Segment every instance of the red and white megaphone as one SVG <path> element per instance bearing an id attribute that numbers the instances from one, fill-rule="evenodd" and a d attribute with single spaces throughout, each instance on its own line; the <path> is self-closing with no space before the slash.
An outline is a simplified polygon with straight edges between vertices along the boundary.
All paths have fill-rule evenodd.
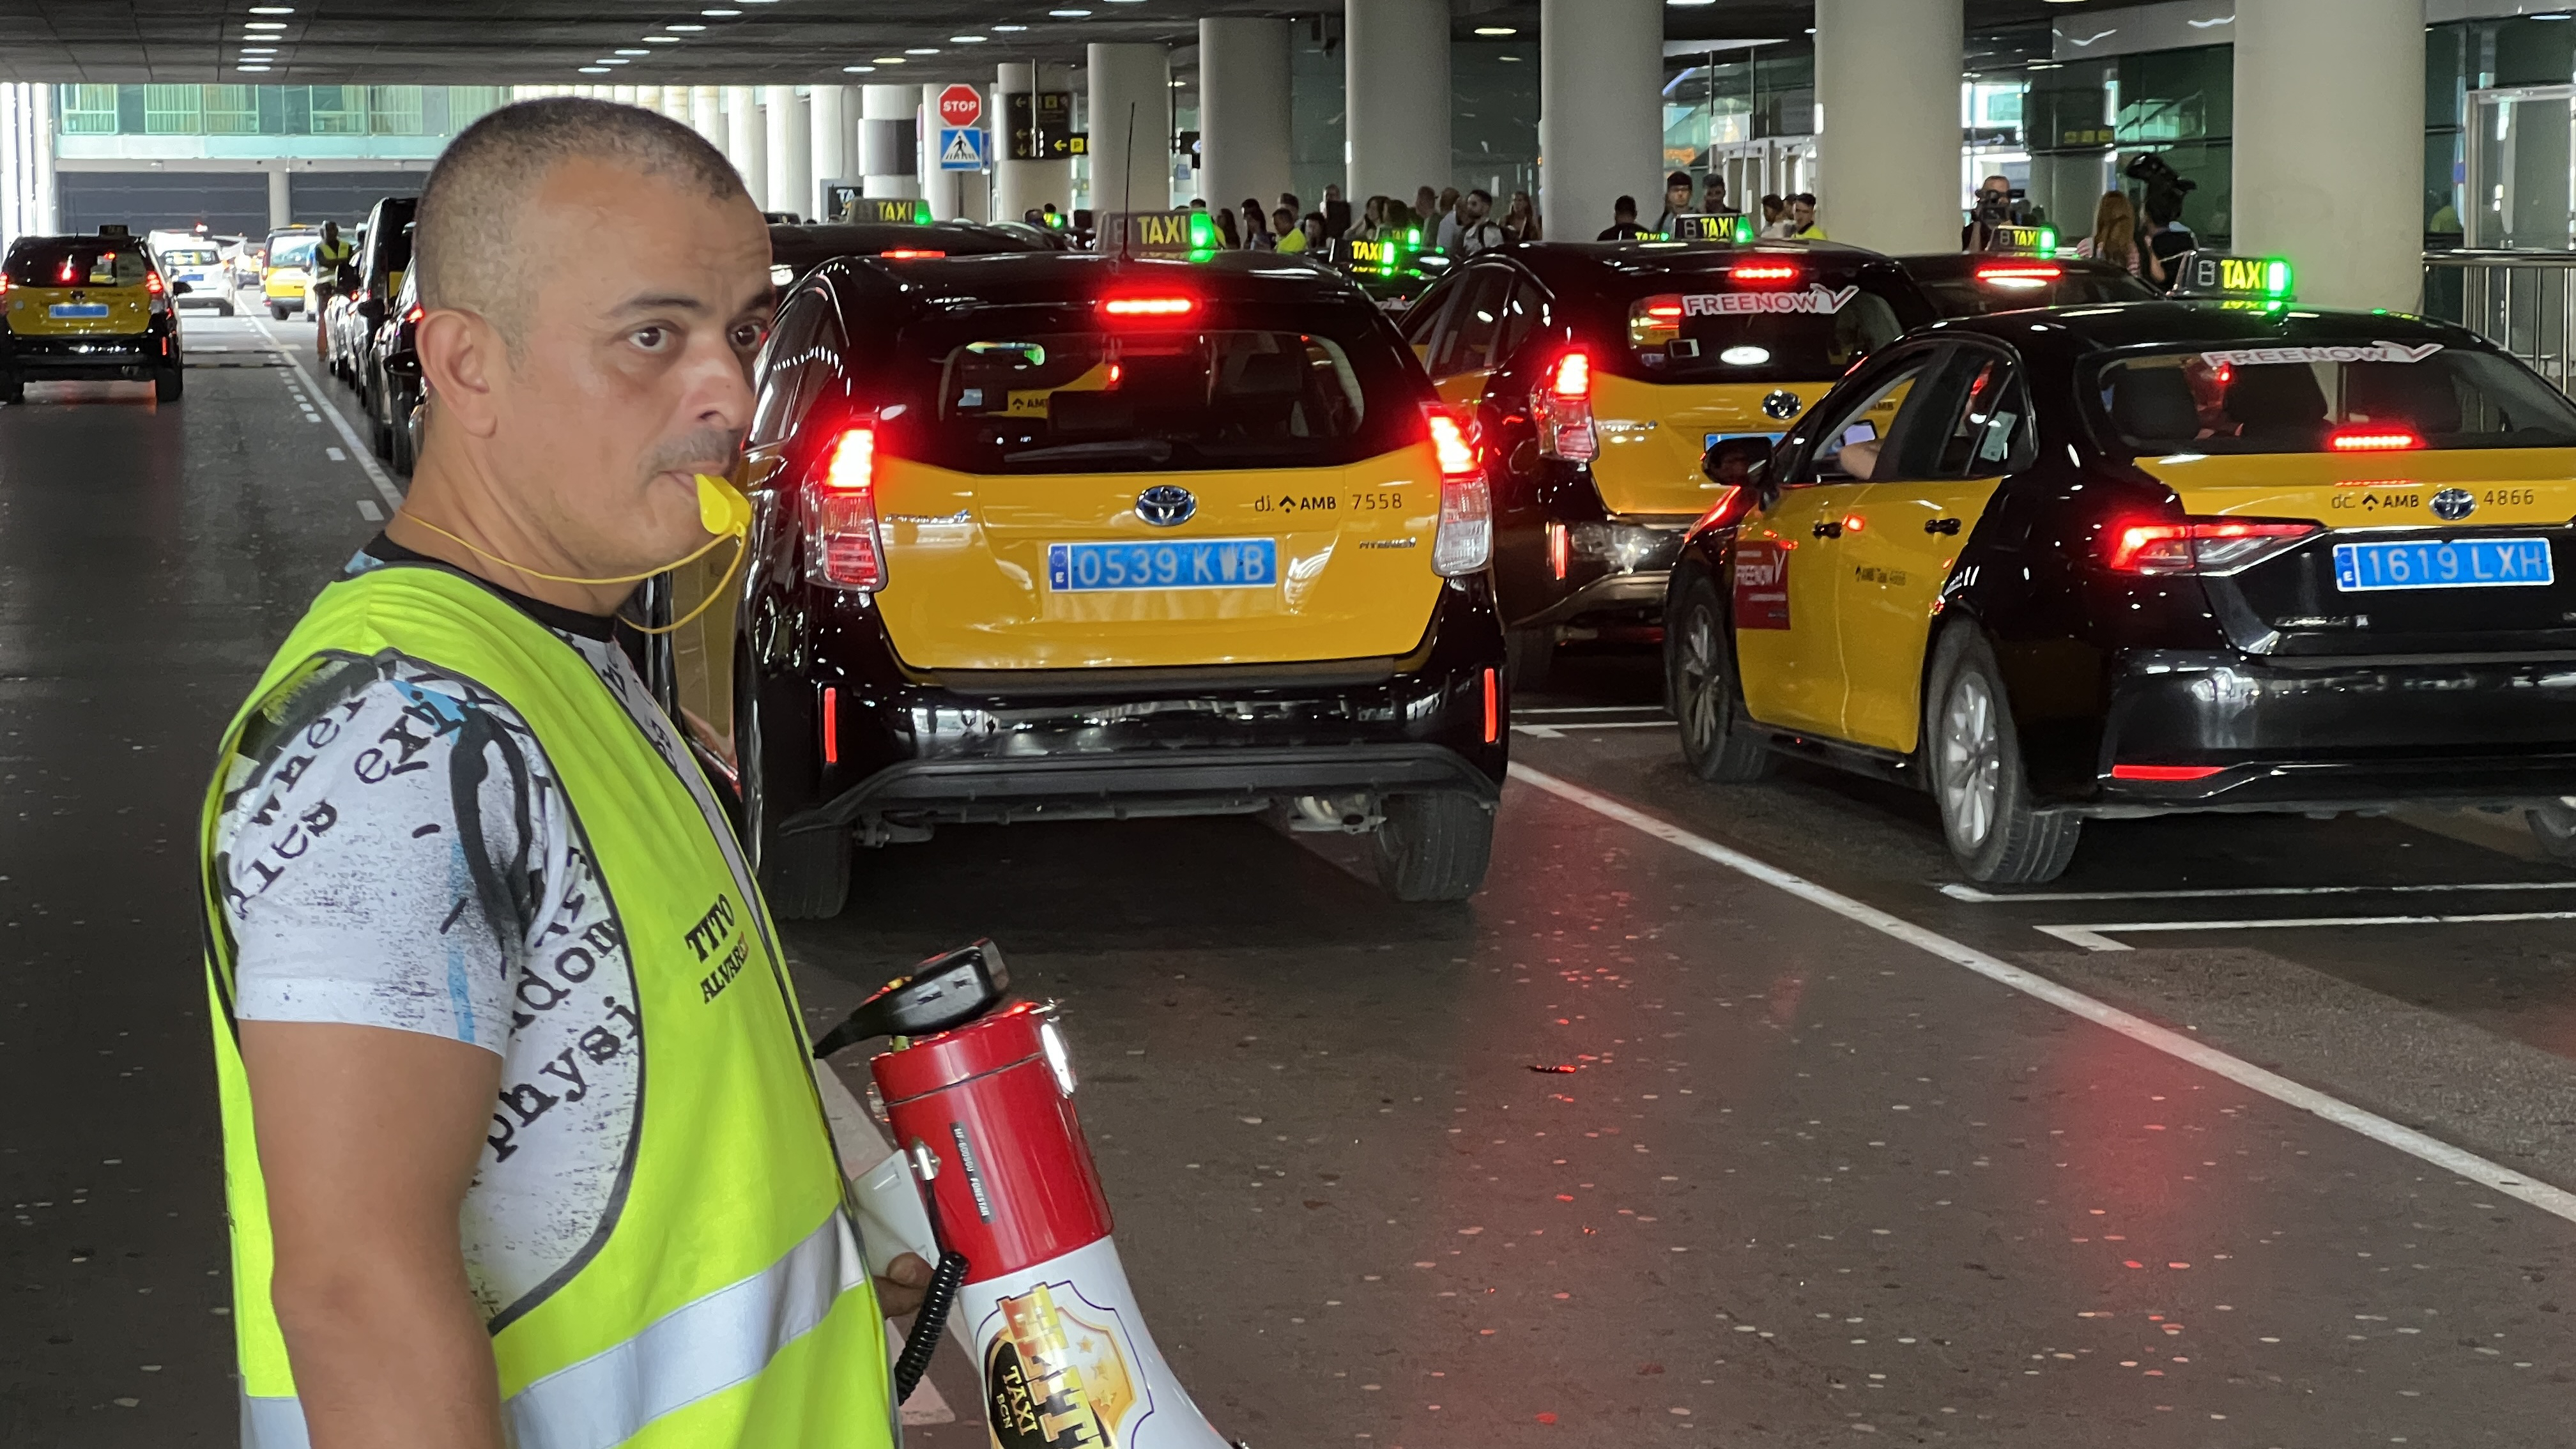
<path id="1" fill-rule="evenodd" d="M 870 1064 L 905 1171 L 884 1164 L 855 1183 L 863 1229 L 919 1246 L 920 1224 L 930 1228 L 938 1249 L 932 1287 L 897 1366 L 898 1393 L 907 1395 L 926 1367 L 943 1321 L 955 1325 L 980 1374 L 982 1411 L 996 1449 L 1229 1449 L 1173 1375 L 1145 1324 L 1113 1241 L 1110 1210 L 1075 1110 L 1075 1075 L 1049 1006 L 1020 1003 L 996 1011 L 1009 983 L 998 949 L 988 940 L 934 959 L 877 993 L 815 1047 L 818 1058 L 858 1040 L 885 1035 L 894 1043 Z"/>

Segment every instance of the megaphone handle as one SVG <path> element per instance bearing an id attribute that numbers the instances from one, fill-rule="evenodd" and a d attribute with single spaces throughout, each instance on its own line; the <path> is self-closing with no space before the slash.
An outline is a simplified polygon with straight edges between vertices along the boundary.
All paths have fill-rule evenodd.
<path id="1" fill-rule="evenodd" d="M 970 1266 L 968 1259 L 953 1250 L 943 1249 L 893 1370 L 895 1392 L 898 1403 L 907 1401 L 927 1370 Z"/>

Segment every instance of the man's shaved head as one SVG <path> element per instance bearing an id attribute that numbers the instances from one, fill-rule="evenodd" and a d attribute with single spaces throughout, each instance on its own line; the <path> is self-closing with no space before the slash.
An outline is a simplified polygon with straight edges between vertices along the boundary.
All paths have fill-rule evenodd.
<path id="1" fill-rule="evenodd" d="M 595 99 L 556 97 L 516 103 L 486 114 L 451 141 L 430 173 L 417 214 L 413 247 L 424 307 L 465 309 L 485 317 L 518 351 L 533 274 L 559 260 L 526 254 L 519 235 L 521 213 L 550 170 L 569 161 L 585 159 L 700 189 L 715 200 L 751 202 L 740 176 L 719 151 L 686 125 L 655 112 Z"/>

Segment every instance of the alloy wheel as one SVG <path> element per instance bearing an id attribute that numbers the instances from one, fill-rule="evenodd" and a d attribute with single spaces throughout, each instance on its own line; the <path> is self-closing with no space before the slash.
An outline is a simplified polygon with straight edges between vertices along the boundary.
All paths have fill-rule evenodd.
<path id="1" fill-rule="evenodd" d="M 1724 685 L 1716 623 L 1710 610 L 1702 605 L 1691 610 L 1684 627 L 1676 693 L 1681 716 L 1681 726 L 1693 755 L 1704 755 L 1717 747 Z"/>
<path id="2" fill-rule="evenodd" d="M 1984 843 L 1994 825 L 2001 785 L 2002 751 L 1995 699 L 1986 679 L 1978 673 L 1962 673 L 1953 684 L 1943 710 L 1940 734 L 1935 745 L 1935 768 L 1941 809 L 1954 841 L 1972 851 Z"/>

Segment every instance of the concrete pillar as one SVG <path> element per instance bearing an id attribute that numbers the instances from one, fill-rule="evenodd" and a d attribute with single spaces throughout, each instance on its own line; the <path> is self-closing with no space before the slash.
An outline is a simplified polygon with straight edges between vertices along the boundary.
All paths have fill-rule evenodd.
<path id="1" fill-rule="evenodd" d="M 1962 0 L 1818 0 L 1816 48 L 1819 222 L 1833 239 L 1896 254 L 1958 251 L 1962 224 L 1960 93 L 1964 37 Z M 1660 208 L 1646 195 L 1638 198 L 1649 217 Z"/>
<path id="2" fill-rule="evenodd" d="M 1008 95 L 1031 95 L 1031 115 L 1035 117 L 1035 95 L 1042 90 L 1066 90 L 1068 82 L 1059 68 L 1041 64 L 1013 63 L 1000 65 L 988 105 L 993 181 L 989 218 L 1003 220 L 1019 220 L 1026 212 L 1053 203 L 1061 213 L 1071 210 L 1071 160 L 1012 160 L 1009 155 L 1012 137 Z"/>
<path id="3" fill-rule="evenodd" d="M 847 181 L 853 179 L 850 170 L 851 131 L 848 113 L 849 86 L 837 84 L 818 84 L 809 88 L 810 162 L 804 211 L 820 220 L 832 220 L 821 212 L 820 184 L 826 181 Z"/>
<path id="4" fill-rule="evenodd" d="M 33 204 L 30 196 L 33 162 L 25 137 L 32 128 L 25 85 L 0 81 L 0 253 L 4 251 L 18 236 L 33 233 Z"/>
<path id="5" fill-rule="evenodd" d="M 638 104 L 638 87 L 630 85 L 608 86 L 608 98 L 617 104 L 633 106 Z"/>
<path id="6" fill-rule="evenodd" d="M 858 163 L 865 197 L 917 198 L 919 194 L 916 147 L 909 130 L 919 108 L 920 93 L 918 85 L 872 84 L 863 87 Z"/>
<path id="7" fill-rule="evenodd" d="M 768 180 L 764 132 L 756 88 L 745 86 L 730 86 L 722 89 L 726 135 L 725 153 L 742 177 L 755 204 L 767 210 Z"/>
<path id="8" fill-rule="evenodd" d="M 2241 254 L 2285 256 L 2292 261 L 2299 301 L 2332 308 L 2415 310 L 2421 297 L 2424 20 L 2423 0 L 2239 0 L 2235 40 L 2234 213 L 2230 250 Z M 2559 239 L 2549 245 L 2566 245 L 2562 207 Z M 2557 144 L 2567 144 L 2562 118 Z"/>
<path id="9" fill-rule="evenodd" d="M 1652 225 L 1662 206 L 1662 0 L 1541 0 L 1541 113 L 1544 123 L 1539 202 L 1545 235 L 1558 240 L 1587 240 L 1612 224 L 1613 204 L 1621 194 L 1636 198 L 1643 223 Z"/>
<path id="10" fill-rule="evenodd" d="M 1348 156 L 1346 190 L 1356 216 L 1370 195 L 1384 194 L 1411 203 L 1417 189 L 1426 184 L 1437 190 L 1449 184 L 1451 173 L 1450 7 L 1446 0 L 1347 0 L 1345 7 L 1345 118 Z M 1578 14 L 1573 30 L 1579 34 L 1589 18 Z M 1648 84 L 1650 92 L 1660 86 L 1660 75 Z"/>
<path id="11" fill-rule="evenodd" d="M 266 172 L 270 227 L 275 229 L 292 225 L 294 221 L 292 206 L 290 176 L 282 162 Z"/>
<path id="12" fill-rule="evenodd" d="M 722 108 L 722 87 L 700 85 L 689 88 L 689 110 L 687 118 L 693 129 L 711 144 L 730 155 L 728 135 Z"/>
<path id="13" fill-rule="evenodd" d="M 663 86 L 637 86 L 635 90 L 634 104 L 643 109 L 658 112 L 663 110 Z"/>
<path id="14" fill-rule="evenodd" d="M 765 209 L 805 215 L 813 209 L 810 151 L 811 138 L 802 103 L 791 86 L 762 87 L 767 139 L 767 184 Z"/>
<path id="15" fill-rule="evenodd" d="M 1090 44 L 1087 48 L 1090 186 L 1089 206 L 1097 213 L 1165 210 L 1171 205 L 1170 164 L 1172 121 L 1169 52 L 1162 44 Z"/>
<path id="16" fill-rule="evenodd" d="M 1239 206 L 1247 197 L 1260 199 L 1266 215 L 1291 186 L 1290 22 L 1285 20 L 1250 18 L 1202 18 L 1199 23 L 1201 167 L 1198 188 L 1213 208 Z"/>
<path id="17" fill-rule="evenodd" d="M 934 220 L 953 220 L 962 217 L 962 182 L 977 173 L 947 171 L 940 166 L 939 135 L 942 125 L 937 112 L 938 97 L 948 87 L 946 82 L 925 83 L 919 88 L 916 161 L 921 196 Z"/>

